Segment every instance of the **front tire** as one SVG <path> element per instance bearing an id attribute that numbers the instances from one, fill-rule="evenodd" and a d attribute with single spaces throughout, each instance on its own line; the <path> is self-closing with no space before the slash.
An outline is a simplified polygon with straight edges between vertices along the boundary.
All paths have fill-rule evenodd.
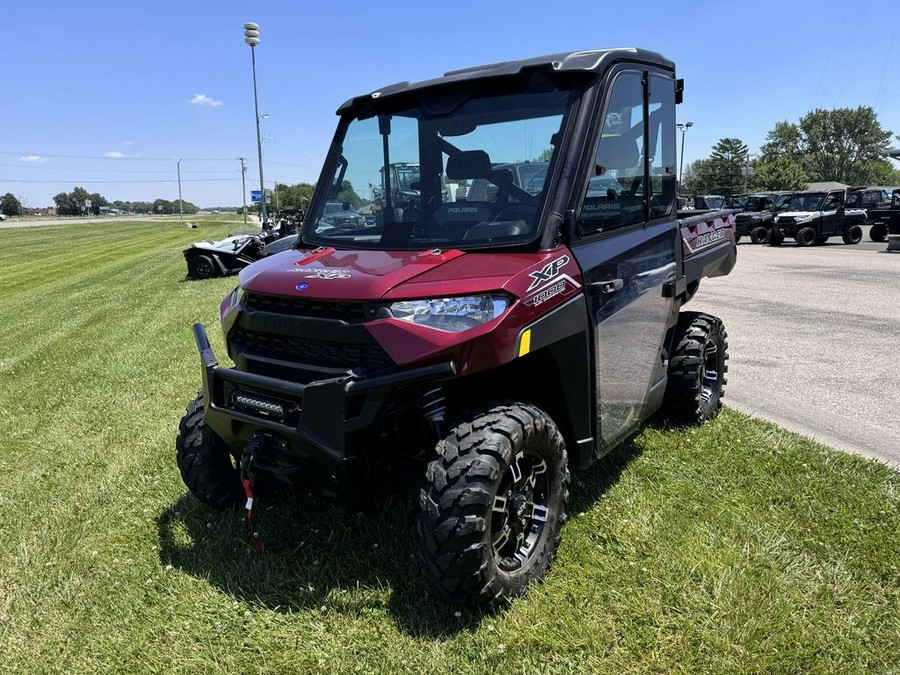
<path id="1" fill-rule="evenodd" d="M 438 457 L 428 465 L 425 488 L 420 493 L 420 511 L 417 522 L 420 563 L 440 594 L 452 603 L 479 606 L 492 612 L 524 593 L 529 583 L 545 576 L 555 556 L 565 515 L 569 478 L 566 449 L 561 433 L 545 412 L 525 403 L 500 404 L 471 416 L 456 426 L 437 446 Z"/>
<path id="2" fill-rule="evenodd" d="M 189 404 L 179 426 L 179 432 L 176 438 L 176 459 L 182 478 L 192 495 L 201 501 L 213 507 L 222 509 L 231 507 L 240 503 L 244 495 L 239 471 L 232 462 L 232 457 L 229 449 L 222 440 L 204 421 L 204 400 L 202 390 Z"/>
<path id="3" fill-rule="evenodd" d="M 756 226 L 750 233 L 750 239 L 753 244 L 761 244 L 765 243 L 768 233 L 768 229 L 764 226 Z"/>
<path id="4" fill-rule="evenodd" d="M 713 316 L 696 312 L 681 312 L 676 330 L 675 345 L 670 360 L 667 385 L 662 410 L 664 416 L 679 424 L 701 424 L 715 418 L 721 409 L 728 368 L 728 350 L 727 333 L 721 320 Z"/>
<path id="5" fill-rule="evenodd" d="M 863 236 L 862 228 L 858 225 L 851 225 L 845 229 L 842 235 L 842 238 L 845 244 L 859 244 Z"/>
<path id="6" fill-rule="evenodd" d="M 816 230 L 812 227 L 804 227 L 796 232 L 795 240 L 798 245 L 802 247 L 808 247 L 814 245 L 817 240 Z"/>

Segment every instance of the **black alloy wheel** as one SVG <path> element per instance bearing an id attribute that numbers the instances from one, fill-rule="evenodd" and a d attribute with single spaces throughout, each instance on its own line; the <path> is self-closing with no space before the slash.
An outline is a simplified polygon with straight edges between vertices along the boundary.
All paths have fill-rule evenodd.
<path id="1" fill-rule="evenodd" d="M 438 592 L 451 603 L 478 606 L 492 612 L 526 591 L 529 584 L 544 577 L 555 556 L 565 515 L 569 478 L 566 449 L 559 429 L 543 411 L 526 403 L 504 403 L 473 413 L 455 426 L 449 435 L 436 446 L 438 457 L 428 465 L 425 485 L 421 491 L 417 531 L 420 564 Z"/>
<path id="2" fill-rule="evenodd" d="M 188 265 L 188 278 L 201 280 L 210 278 L 215 275 L 215 267 L 211 258 L 205 255 L 196 255 L 189 260 Z"/>
<path id="3" fill-rule="evenodd" d="M 701 424 L 715 418 L 721 409 L 728 369 L 728 348 L 727 333 L 721 320 L 714 316 L 696 312 L 681 312 L 676 330 L 674 345 L 669 365 L 668 380 L 661 411 L 664 416 L 679 424 Z"/>

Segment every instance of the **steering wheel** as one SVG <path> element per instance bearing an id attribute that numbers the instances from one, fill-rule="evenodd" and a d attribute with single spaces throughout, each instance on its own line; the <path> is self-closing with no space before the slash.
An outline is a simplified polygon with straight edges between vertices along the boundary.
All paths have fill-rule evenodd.
<path id="1" fill-rule="evenodd" d="M 536 207 L 524 204 L 516 204 L 502 209 L 492 218 L 490 222 L 494 223 L 498 222 L 523 220 L 530 225 L 533 224 L 537 211 Z"/>

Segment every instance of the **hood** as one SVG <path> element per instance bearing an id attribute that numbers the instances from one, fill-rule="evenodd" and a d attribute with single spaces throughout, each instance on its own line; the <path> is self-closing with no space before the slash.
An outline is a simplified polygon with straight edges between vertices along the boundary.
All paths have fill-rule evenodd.
<path id="1" fill-rule="evenodd" d="M 548 254 L 463 252 L 458 250 L 438 251 L 394 251 L 338 250 L 329 248 L 313 250 L 291 250 L 268 257 L 241 270 L 239 278 L 241 287 L 248 291 L 265 294 L 328 300 L 391 300 L 405 298 L 445 297 L 498 290 L 507 290 L 517 296 L 520 290 L 517 283 L 527 271 L 544 262 Z"/>
<path id="2" fill-rule="evenodd" d="M 394 287 L 465 254 L 459 251 L 393 251 L 339 250 L 328 248 L 312 250 L 291 250 L 268 257 L 242 270 L 239 277 L 241 287 L 248 291 L 276 295 L 323 299 L 376 300 Z"/>
<path id="3" fill-rule="evenodd" d="M 777 213 L 777 217 L 782 218 L 790 218 L 801 219 L 810 218 L 816 216 L 820 214 L 820 212 L 802 211 L 785 211 Z"/>

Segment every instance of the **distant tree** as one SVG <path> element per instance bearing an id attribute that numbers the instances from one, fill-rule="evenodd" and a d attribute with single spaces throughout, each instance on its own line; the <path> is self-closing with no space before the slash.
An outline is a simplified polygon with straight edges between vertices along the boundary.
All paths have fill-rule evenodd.
<path id="1" fill-rule="evenodd" d="M 62 192 L 54 196 L 53 200 L 55 204 L 58 216 L 67 216 L 80 215 L 80 210 L 75 206 L 69 193 Z"/>
<path id="2" fill-rule="evenodd" d="M 341 190 L 335 197 L 334 201 L 348 202 L 355 207 L 359 207 L 369 202 L 361 198 L 355 191 L 350 182 L 345 180 L 341 185 Z"/>
<path id="3" fill-rule="evenodd" d="M 715 187 L 714 192 L 726 194 L 741 192 L 745 181 L 744 176 L 748 163 L 749 150 L 747 145 L 737 138 L 722 138 L 713 148 L 709 161 Z"/>
<path id="4" fill-rule="evenodd" d="M 86 201 L 90 198 L 90 194 L 82 187 L 75 187 L 69 196 L 72 205 L 77 209 L 77 213 L 72 215 L 80 215 L 86 213 Z"/>
<path id="5" fill-rule="evenodd" d="M 715 180 L 714 171 L 709 159 L 700 159 L 690 163 L 685 167 L 681 184 L 681 192 L 685 194 L 697 194 L 710 193 Z"/>
<path id="6" fill-rule="evenodd" d="M 98 193 L 93 193 L 88 196 L 88 199 L 92 202 L 89 210 L 93 215 L 99 215 L 101 206 L 109 206 L 108 202 L 103 196 Z"/>
<path id="7" fill-rule="evenodd" d="M 786 156 L 775 156 L 768 159 L 759 159 L 754 164 L 754 170 L 749 183 L 753 189 L 763 191 L 786 190 L 801 190 L 806 188 L 807 182 L 803 169 L 797 161 Z"/>
<path id="8" fill-rule="evenodd" d="M 278 208 L 290 210 L 295 210 L 308 207 L 314 190 L 314 185 L 307 183 L 300 183 L 294 185 L 280 184 L 276 184 L 275 193 Z"/>
<path id="9" fill-rule="evenodd" d="M 22 206 L 20 201 L 11 193 L 7 193 L 0 197 L 0 213 L 7 216 L 20 215 Z"/>
<path id="10" fill-rule="evenodd" d="M 867 105 L 856 108 L 822 109 L 812 110 L 800 119 L 798 124 L 780 122 L 768 133 L 766 142 L 762 147 L 762 158 L 766 163 L 776 158 L 788 158 L 801 167 L 808 182 L 837 181 L 852 185 L 874 184 L 891 175 L 890 166 L 880 155 L 887 147 L 892 133 L 882 128 L 873 109 Z"/>
<path id="11" fill-rule="evenodd" d="M 801 147 L 802 138 L 800 126 L 786 121 L 776 123 L 774 128 L 767 134 L 766 141 L 761 147 L 761 160 L 766 161 L 780 157 L 786 157 L 799 164 L 802 160 L 803 154 Z"/>
<path id="12" fill-rule="evenodd" d="M 742 192 L 744 184 L 744 173 L 747 169 L 749 153 L 747 145 L 737 138 L 722 138 L 713 147 L 710 157 L 692 162 L 685 168 L 681 190 L 685 194 L 730 194 Z"/>

